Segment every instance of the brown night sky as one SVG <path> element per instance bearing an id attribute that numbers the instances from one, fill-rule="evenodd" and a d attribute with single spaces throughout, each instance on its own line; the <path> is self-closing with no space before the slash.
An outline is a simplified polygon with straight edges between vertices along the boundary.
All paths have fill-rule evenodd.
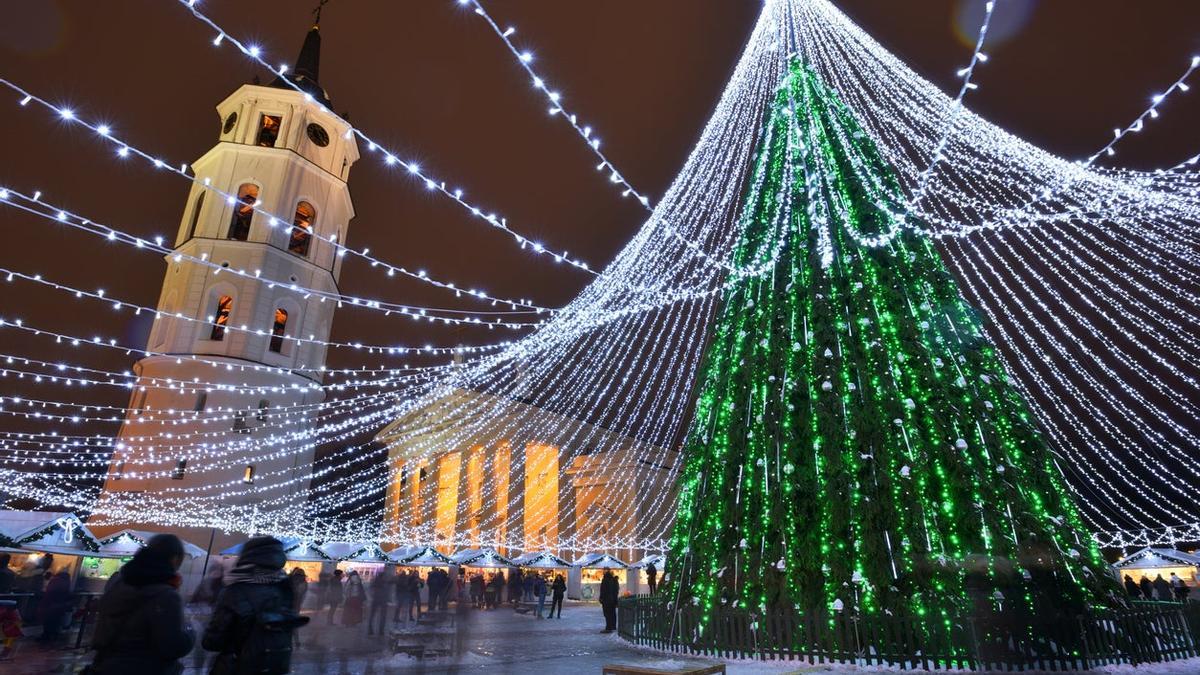
<path id="1" fill-rule="evenodd" d="M 321 82 L 353 123 L 478 201 L 505 214 L 513 228 L 599 266 L 605 264 L 640 225 L 644 213 L 593 169 L 596 161 L 562 120 L 551 118 L 508 53 L 482 21 L 450 0 L 333 0 L 324 12 Z M 535 65 L 604 141 L 604 150 L 634 184 L 655 199 L 665 191 L 713 107 L 762 3 L 750 0 L 486 0 L 496 20 L 517 26 L 516 42 L 537 54 Z M 7 0 L 0 28 L 0 75 L 88 118 L 105 120 L 125 139 L 175 164 L 195 160 L 217 140 L 216 103 L 260 72 L 232 48 L 211 46 L 212 33 L 172 0 L 114 0 L 88 3 L 47 0 Z M 1200 3 L 1169 0 L 1137 3 L 1117 0 L 1000 0 L 988 64 L 978 71 L 968 107 L 1038 145 L 1070 158 L 1087 155 L 1143 110 L 1155 90 L 1173 81 L 1200 49 Z M 589 280 L 586 275 L 526 251 L 395 170 L 385 167 L 365 151 L 349 180 L 357 211 L 348 242 L 384 259 L 502 296 L 529 297 L 541 305 L 561 306 Z M 0 184 L 26 192 L 37 190 L 79 213 L 138 235 L 174 237 L 189 184 L 132 160 L 121 161 L 92 135 L 0 93 Z M 143 304 L 155 305 L 164 266 L 159 258 L 0 207 L 0 265 Z M 979 11 L 982 0 L 839 0 L 837 4 L 916 70 L 949 92 L 968 57 L 977 27 L 977 13 L 961 18 L 962 4 Z M 115 337 L 127 345 L 143 347 L 150 319 L 22 283 L 0 286 L 0 315 L 62 332 Z M 292 63 L 309 23 L 310 2 L 293 0 L 203 0 L 202 7 L 236 35 L 260 43 L 271 60 Z M 1172 164 L 1200 150 L 1200 90 L 1165 105 L 1162 118 L 1122 145 L 1118 160 L 1134 168 Z M 398 318 L 345 308 L 336 320 L 332 340 L 416 344 L 495 339 L 495 334 L 422 328 Z M 342 291 L 399 302 L 473 307 L 437 289 L 385 275 L 349 258 L 342 276 Z M 95 348 L 68 348 L 0 330 L 0 352 L 124 371 L 135 357 Z M 55 386 L 19 386 L 8 379 L 0 390 L 50 399 L 82 396 Z M 379 363 L 379 358 L 331 351 L 331 367 Z M 88 395 L 93 402 L 124 406 L 124 391 L 107 387 Z M 30 429 L 26 422 L 3 415 L 0 429 Z"/>

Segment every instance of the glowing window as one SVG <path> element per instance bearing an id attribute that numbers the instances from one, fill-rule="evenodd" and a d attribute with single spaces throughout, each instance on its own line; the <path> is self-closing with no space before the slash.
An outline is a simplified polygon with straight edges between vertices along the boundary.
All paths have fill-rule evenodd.
<path id="1" fill-rule="evenodd" d="M 274 147 L 280 131 L 282 116 L 264 115 L 261 118 L 256 144 L 262 147 Z"/>
<path id="2" fill-rule="evenodd" d="M 235 203 L 227 238 L 233 240 L 246 241 L 249 237 L 255 206 L 258 201 L 259 189 L 257 185 L 247 183 L 239 186 L 237 202 Z"/>
<path id="3" fill-rule="evenodd" d="M 281 353 L 287 324 L 288 316 L 287 311 L 281 308 L 277 308 L 275 312 L 269 348 L 271 352 Z"/>
<path id="4" fill-rule="evenodd" d="M 212 327 L 210 335 L 210 339 L 217 341 L 223 341 L 232 309 L 232 297 L 227 295 L 222 295 L 218 299 L 212 321 Z"/>
<path id="5" fill-rule="evenodd" d="M 255 467 L 251 464 L 246 465 L 244 470 L 242 482 L 248 484 L 254 483 L 254 479 Z"/>
<path id="6" fill-rule="evenodd" d="M 316 213 L 314 207 L 306 201 L 301 201 L 297 204 L 288 245 L 289 252 L 302 256 L 308 255 Z"/>

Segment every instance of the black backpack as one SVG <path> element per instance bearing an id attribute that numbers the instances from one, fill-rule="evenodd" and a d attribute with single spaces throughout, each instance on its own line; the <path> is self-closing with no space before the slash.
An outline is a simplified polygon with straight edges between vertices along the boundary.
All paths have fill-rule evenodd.
<path id="1" fill-rule="evenodd" d="M 263 610 L 256 615 L 254 622 L 237 655 L 236 668 L 237 673 L 260 673 L 266 675 L 281 675 L 290 671 L 290 662 L 293 641 L 292 634 L 295 629 L 308 623 L 310 617 L 305 617 L 290 609 Z"/>

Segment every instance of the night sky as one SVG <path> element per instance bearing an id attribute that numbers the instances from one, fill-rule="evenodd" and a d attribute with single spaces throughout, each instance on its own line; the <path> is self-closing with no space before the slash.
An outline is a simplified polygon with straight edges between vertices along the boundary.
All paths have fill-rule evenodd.
<path id="1" fill-rule="evenodd" d="M 512 228 L 602 267 L 641 224 L 645 212 L 594 170 L 596 161 L 562 119 L 553 119 L 507 51 L 480 19 L 450 0 L 383 2 L 334 0 L 325 8 L 320 81 L 353 123 L 480 203 L 505 215 Z M 515 42 L 536 54 L 535 66 L 563 95 L 564 104 L 597 130 L 605 151 L 632 183 L 655 200 L 664 192 L 710 114 L 762 4 L 747 0 L 608 0 L 603 3 L 491 0 L 484 3 L 500 23 L 516 25 Z M 215 142 L 220 127 L 214 105 L 255 75 L 270 78 L 231 47 L 213 48 L 212 33 L 172 0 L 113 0 L 101 3 L 7 0 L 0 26 L 0 75 L 87 118 L 107 121 L 118 135 L 176 165 L 196 159 Z M 977 71 L 968 107 L 1045 149 L 1073 159 L 1090 154 L 1145 108 L 1151 95 L 1174 80 L 1200 48 L 1200 3 L 1108 0 L 999 0 L 987 65 Z M 351 224 L 349 243 L 395 264 L 425 269 L 435 277 L 548 306 L 564 305 L 590 278 L 577 270 L 522 250 L 508 238 L 366 153 L 349 178 L 358 217 Z M 82 215 L 144 237 L 175 237 L 189 184 L 134 160 L 121 160 L 93 135 L 1 93 L 0 184 L 25 192 L 36 190 Z M 0 265 L 148 306 L 156 304 L 164 265 L 153 253 L 132 250 L 0 206 Z M 983 2 L 843 0 L 836 3 L 915 70 L 949 92 L 958 85 L 953 72 L 968 61 Z M 101 335 L 143 348 L 150 319 L 23 283 L 0 286 L 0 316 L 83 336 Z M 238 37 L 260 44 L 271 61 L 292 63 L 311 20 L 308 1 L 202 0 L 202 8 Z M 1170 165 L 1200 151 L 1200 90 L 1164 105 L 1161 118 L 1120 146 L 1119 164 L 1136 168 Z M 497 334 L 418 326 L 405 319 L 345 308 L 337 315 L 331 340 L 440 345 L 494 341 Z M 348 257 L 341 279 L 342 292 L 408 303 L 479 308 L 433 287 L 393 278 Z M 2 329 L 0 352 L 121 371 L 136 357 L 96 348 L 67 348 Z M 52 386 L 19 386 L 0 380 L 4 392 L 124 406 L 127 394 L 112 387 L 85 394 Z M 381 357 L 330 350 L 330 367 L 379 364 Z M 0 430 L 46 429 L 4 415 Z M 113 433 L 115 425 L 86 431 Z"/>

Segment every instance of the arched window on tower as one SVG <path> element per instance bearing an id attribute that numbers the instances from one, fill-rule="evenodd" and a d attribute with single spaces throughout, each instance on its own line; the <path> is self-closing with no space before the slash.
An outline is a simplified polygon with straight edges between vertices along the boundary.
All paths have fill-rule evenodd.
<path id="1" fill-rule="evenodd" d="M 256 142 L 256 145 L 263 147 L 274 147 L 280 131 L 281 126 L 282 116 L 270 115 L 263 114 L 260 119 L 260 125 Z"/>
<path id="2" fill-rule="evenodd" d="M 282 353 L 283 343 L 287 325 L 288 315 L 287 311 L 281 308 L 277 308 L 275 312 L 269 348 L 271 352 L 278 353 Z"/>
<path id="3" fill-rule="evenodd" d="M 308 255 L 316 213 L 314 208 L 308 201 L 301 201 L 297 204 L 288 245 L 289 252 L 305 257 Z"/>
<path id="4" fill-rule="evenodd" d="M 194 203 L 186 239 L 192 239 L 195 235 L 205 198 L 206 192 L 201 191 Z"/>
<path id="5" fill-rule="evenodd" d="M 246 241 L 249 237 L 254 208 L 258 201 L 259 189 L 257 185 L 251 183 L 241 184 L 238 190 L 238 196 L 235 203 L 227 238 L 233 240 Z"/>
<path id="6" fill-rule="evenodd" d="M 216 304 L 215 311 L 212 317 L 212 327 L 210 335 L 210 339 L 216 341 L 222 341 L 224 337 L 231 313 L 233 300 L 231 296 L 227 295 L 221 295 L 218 299 Z"/>

